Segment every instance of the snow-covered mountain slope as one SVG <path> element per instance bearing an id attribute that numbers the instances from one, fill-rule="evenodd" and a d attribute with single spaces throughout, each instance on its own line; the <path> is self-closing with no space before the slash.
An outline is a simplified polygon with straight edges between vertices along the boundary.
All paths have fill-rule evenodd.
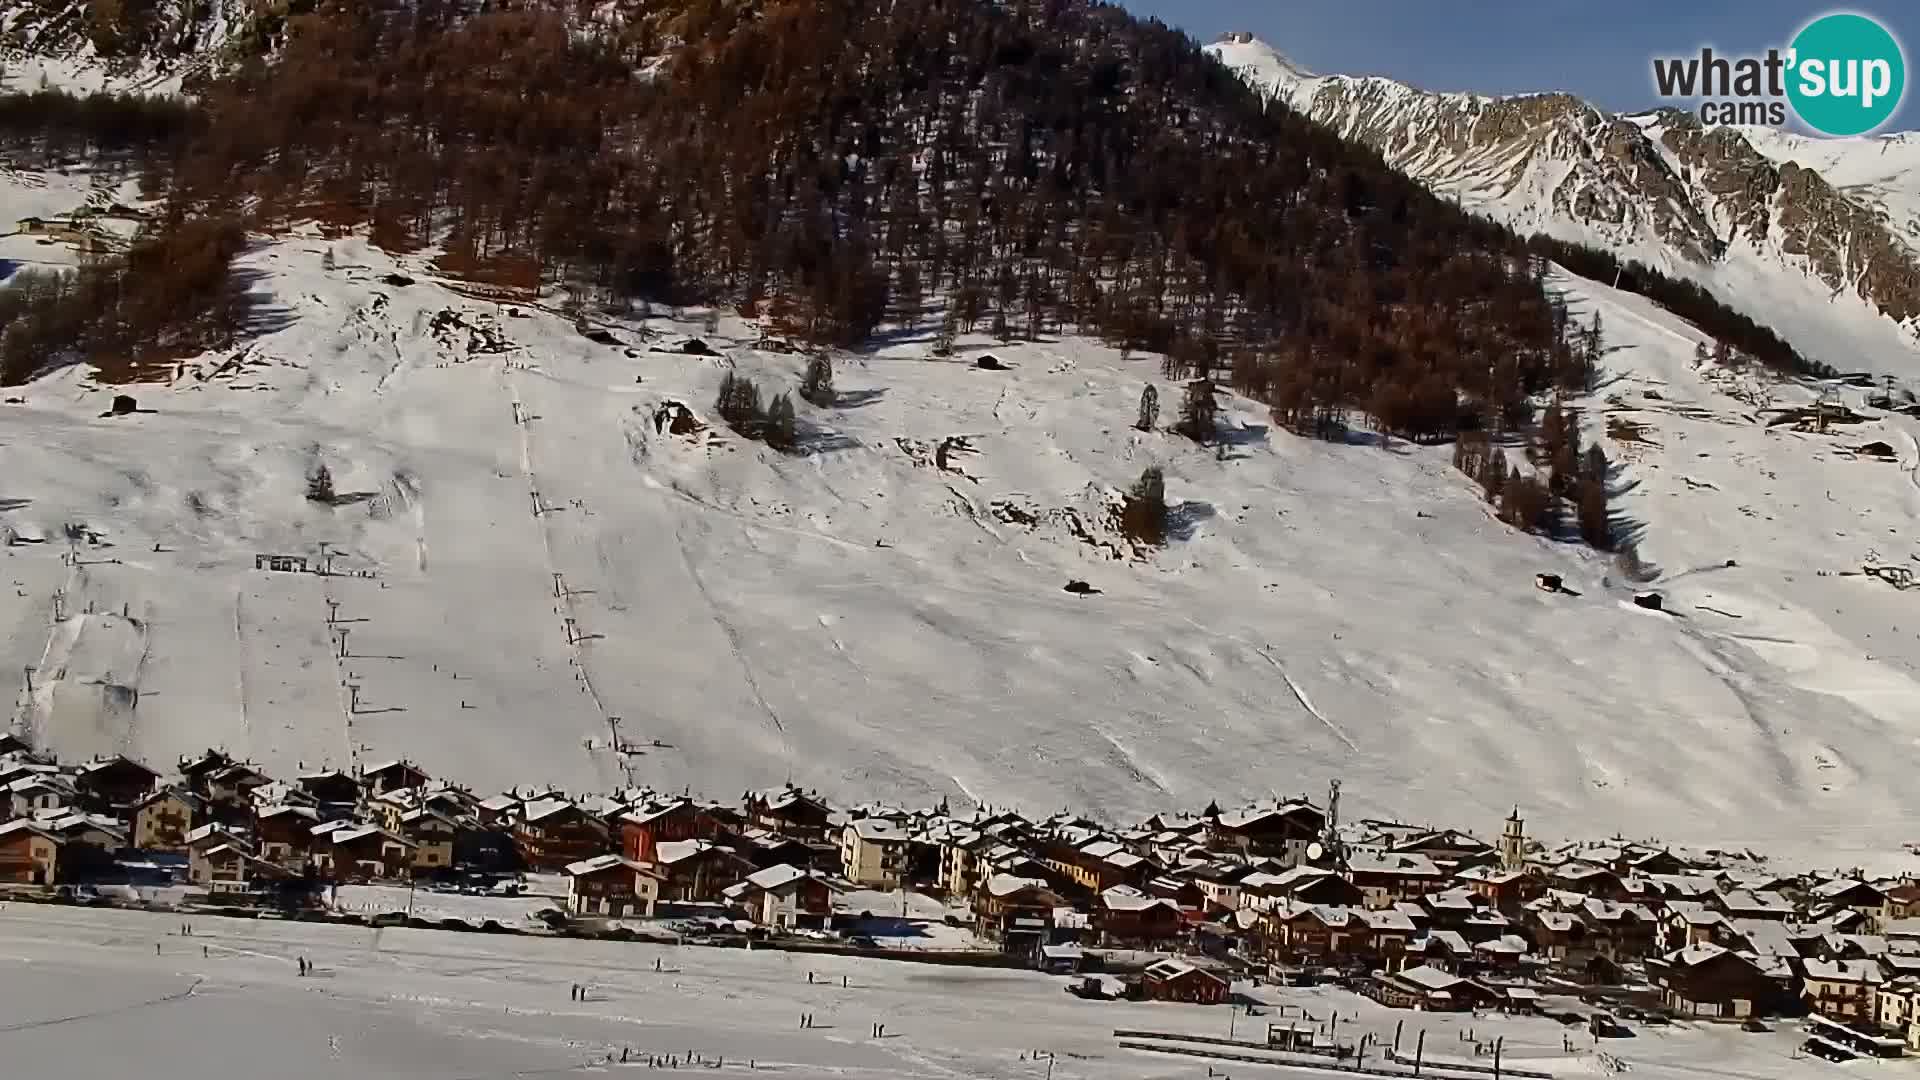
<path id="1" fill-rule="evenodd" d="M 175 92 L 222 61 L 231 49 L 257 47 L 279 30 L 289 6 L 253 0 L 154 0 L 136 5 L 109 0 L 13 0 L 0 13 L 0 89 L 29 90 L 45 85 L 78 93 L 102 90 L 148 93 Z"/>
<path id="2" fill-rule="evenodd" d="M 37 382 L 0 409 L 0 527 L 21 542 L 1 548 L 0 669 L 36 668 L 18 722 L 64 756 L 119 750 L 157 761 L 216 744 L 278 770 L 408 755 L 482 789 L 541 782 L 600 789 L 624 779 L 723 793 L 791 778 L 848 797 L 938 798 L 1113 814 L 1307 791 L 1340 776 L 1357 811 L 1490 824 L 1518 801 L 1544 832 L 1610 831 L 1791 849 L 1892 850 L 1911 838 L 1920 750 L 1920 593 L 1820 571 L 1911 560 L 1920 495 L 1914 422 L 1898 416 L 1830 437 L 1769 430 L 1691 361 L 1698 334 L 1634 297 L 1564 281 L 1578 316 L 1603 315 L 1617 415 L 1594 402 L 1591 424 L 1645 440 L 1611 447 L 1626 464 L 1619 510 L 1639 523 L 1673 615 L 1644 612 L 1608 559 L 1499 526 L 1440 448 L 1326 444 L 1275 431 L 1257 405 L 1230 402 L 1226 454 L 1130 426 L 1158 363 L 1076 339 L 990 348 L 1011 371 L 974 367 L 987 342 L 969 341 L 953 361 L 927 358 L 929 332 L 900 332 L 873 353 L 840 358 L 836 407 L 800 406 L 807 452 L 784 457 L 713 426 L 676 433 L 660 409 L 680 401 L 707 426 L 718 380 L 734 369 L 771 391 L 796 384 L 802 357 L 754 350 L 750 324 L 608 323 L 618 346 L 590 340 L 553 311 L 473 300 L 363 244 L 292 236 L 246 256 L 273 308 L 252 345 L 187 364 L 173 384 L 133 386 L 141 412 L 104 418 L 111 390 L 74 370 Z M 1146 561 L 1128 557 L 1110 519 L 1118 491 L 1151 463 L 1165 465 L 1178 539 Z M 259 570 L 256 554 L 320 555 L 323 542 L 346 577 Z M 330 467 L 338 505 L 310 502 L 305 478 L 317 461 Z M 1844 448 L 1876 438 L 1894 445 L 1898 464 L 1861 460 Z M 717 358 L 675 351 L 690 332 L 718 345 Z M 1560 573 L 1576 596 L 1539 592 L 1537 572 Z M 645 754 L 615 754 L 612 728 Z"/>
<path id="3" fill-rule="evenodd" d="M 1868 139 L 1817 140 L 1765 129 L 1703 126 L 1691 115 L 1671 110 L 1635 116 L 1610 115 L 1566 93 L 1497 98 L 1458 93 L 1431 93 L 1380 77 L 1319 76 L 1307 71 L 1264 42 L 1237 33 L 1207 49 L 1262 89 L 1346 136 L 1375 147 L 1393 164 L 1447 197 L 1516 228 L 1600 247 L 1705 285 L 1723 302 L 1772 327 L 1805 355 L 1844 371 L 1868 369 L 1911 374 L 1920 366 L 1920 137 L 1907 133 Z"/>

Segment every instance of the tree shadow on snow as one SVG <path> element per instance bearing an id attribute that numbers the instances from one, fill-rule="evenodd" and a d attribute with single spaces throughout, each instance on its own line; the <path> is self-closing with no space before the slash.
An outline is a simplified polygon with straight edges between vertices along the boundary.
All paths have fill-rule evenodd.
<path id="1" fill-rule="evenodd" d="M 1217 516 L 1217 511 L 1211 503 L 1195 500 L 1187 500 L 1168 508 L 1166 520 L 1166 532 L 1169 539 L 1184 541 L 1192 538 L 1197 532 L 1201 524 Z"/>
<path id="2" fill-rule="evenodd" d="M 884 397 L 888 391 L 884 388 L 872 388 L 842 391 L 836 392 L 832 407 L 839 409 L 859 409 L 875 403 Z"/>
<path id="3" fill-rule="evenodd" d="M 859 448 L 863 444 L 853 437 L 837 430 L 799 423 L 796 440 L 796 453 L 802 456 L 816 456 Z"/>
<path id="4" fill-rule="evenodd" d="M 1240 458 L 1252 456 L 1250 452 L 1242 453 L 1233 452 L 1256 446 L 1269 444 L 1270 429 L 1269 425 L 1249 424 L 1244 426 L 1216 428 L 1214 442 L 1217 447 L 1225 447 L 1229 452 L 1223 455 L 1223 460 L 1236 460 Z"/>
<path id="5" fill-rule="evenodd" d="M 270 299 L 273 294 L 264 284 L 268 277 L 265 272 L 256 268 L 235 266 L 230 275 L 231 286 L 243 299 L 244 305 L 241 318 L 240 337 L 257 337 L 272 334 L 292 326 L 296 320 L 291 309 Z"/>

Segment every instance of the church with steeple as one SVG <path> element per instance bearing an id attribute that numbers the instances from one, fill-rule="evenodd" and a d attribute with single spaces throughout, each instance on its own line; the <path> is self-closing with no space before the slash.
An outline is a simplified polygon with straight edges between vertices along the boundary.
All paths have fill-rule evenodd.
<path id="1" fill-rule="evenodd" d="M 1505 871 L 1522 871 L 1525 866 L 1526 839 L 1523 820 L 1516 805 L 1512 813 L 1506 821 L 1499 845 L 1501 869 Z"/>

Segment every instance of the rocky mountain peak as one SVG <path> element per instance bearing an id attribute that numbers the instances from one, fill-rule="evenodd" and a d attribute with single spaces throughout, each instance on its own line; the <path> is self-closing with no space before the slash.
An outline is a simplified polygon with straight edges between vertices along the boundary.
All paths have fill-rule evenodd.
<path id="1" fill-rule="evenodd" d="M 1811 140 L 1763 129 L 1703 125 L 1693 114 L 1672 108 L 1631 115 L 1609 113 L 1571 94 L 1555 92 L 1505 97 L 1429 92 L 1379 76 L 1310 76 L 1276 49 L 1249 35 L 1230 35 L 1208 49 L 1254 86 L 1342 134 L 1375 148 L 1392 164 L 1449 197 L 1525 232 L 1543 232 L 1605 249 L 1711 285 L 1729 259 L 1760 263 L 1785 286 L 1805 293 L 1809 306 L 1849 293 L 1873 314 L 1900 323 L 1900 340 L 1920 344 L 1920 204 L 1907 193 L 1920 192 L 1920 156 L 1911 152 L 1913 132 L 1873 139 Z M 1764 320 L 1766 301 L 1727 294 L 1722 299 Z"/>

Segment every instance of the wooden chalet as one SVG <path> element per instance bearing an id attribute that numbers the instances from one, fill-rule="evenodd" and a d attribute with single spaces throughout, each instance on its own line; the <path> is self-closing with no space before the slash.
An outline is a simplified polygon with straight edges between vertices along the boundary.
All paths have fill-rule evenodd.
<path id="1" fill-rule="evenodd" d="M 530 870 L 558 872 L 568 865 L 608 852 L 608 832 L 601 820 L 578 805 L 564 799 L 546 798 L 525 804 L 521 818 L 514 825 L 513 836 L 523 862 Z"/>
<path id="2" fill-rule="evenodd" d="M 37 886 L 50 886 L 62 881 L 62 856 L 65 843 L 63 838 L 28 819 L 17 819 L 0 824 L 0 882 Z"/>
<path id="3" fill-rule="evenodd" d="M 293 878 L 293 873 L 284 867 L 257 857 L 237 843 L 221 843 L 205 849 L 194 862 L 190 872 L 192 882 L 214 896 L 255 893 L 270 890 Z"/>
<path id="4" fill-rule="evenodd" d="M 1307 847 L 1320 838 L 1325 828 L 1325 815 L 1306 801 L 1291 801 L 1219 814 L 1207 819 L 1206 837 L 1208 846 L 1215 851 L 1235 852 L 1250 858 L 1271 858 L 1286 867 L 1305 861 Z"/>
<path id="5" fill-rule="evenodd" d="M 1141 995 L 1149 1000 L 1208 1005 L 1227 1003 L 1230 987 L 1226 979 L 1181 959 L 1169 958 L 1150 965 L 1142 972 L 1140 983 Z"/>
<path id="6" fill-rule="evenodd" d="M 756 871 L 724 891 L 729 901 L 742 907 L 756 924 L 772 929 L 785 930 L 801 927 L 824 927 L 831 917 L 833 896 L 840 891 L 842 883 L 835 881 L 822 871 L 784 864 Z"/>
<path id="7" fill-rule="evenodd" d="M 651 918 L 658 902 L 662 878 L 659 872 L 648 864 L 638 863 L 613 854 L 605 854 L 571 864 L 564 869 L 568 882 L 567 911 L 575 916 L 601 916 L 615 918 Z"/>
<path id="8" fill-rule="evenodd" d="M 334 823 L 336 827 L 321 826 L 313 837 L 313 859 L 318 871 L 336 881 L 404 880 L 410 876 L 413 843 L 376 826 L 356 823 Z"/>
<path id="9" fill-rule="evenodd" d="M 1185 930 L 1185 918 L 1178 905 L 1172 901 L 1151 896 L 1129 885 L 1116 885 L 1099 893 L 1092 915 L 1092 924 L 1100 942 L 1105 945 L 1150 948 L 1161 946 L 1180 937 Z"/>
<path id="10" fill-rule="evenodd" d="M 181 787 L 165 787 L 151 793 L 134 807 L 132 844 L 136 849 L 150 851 L 185 852 L 187 834 L 208 819 L 205 801 L 199 796 Z"/>
<path id="11" fill-rule="evenodd" d="M 617 825 L 622 857 L 635 862 L 654 862 L 658 844 L 693 839 L 715 839 L 719 823 L 698 804 L 687 798 L 671 798 L 644 803 L 619 816 Z"/>
<path id="12" fill-rule="evenodd" d="M 1376 972 L 1365 986 L 1366 994 L 1387 1007 L 1439 1012 L 1468 1011 L 1483 1003 L 1496 1002 L 1500 995 L 1468 979 L 1435 967 L 1421 965 L 1394 972 Z"/>
<path id="13" fill-rule="evenodd" d="M 789 785 L 785 787 L 750 793 L 745 800 L 746 815 L 750 824 L 809 843 L 824 843 L 833 839 L 832 807 L 818 797 Z"/>
<path id="14" fill-rule="evenodd" d="M 1873 1023 L 1879 989 L 1886 979 L 1877 961 L 1866 959 L 1824 959 L 1810 958 L 1802 961 L 1803 1000 L 1810 1011 L 1840 1023 Z"/>
<path id="15" fill-rule="evenodd" d="M 412 844 L 412 870 L 416 876 L 426 874 L 439 875 L 451 870 L 455 864 L 455 842 L 463 828 L 453 816 L 434 806 L 424 806 L 399 815 L 392 831 Z"/>
<path id="16" fill-rule="evenodd" d="M 183 781 L 191 791 L 204 797 L 210 796 L 208 781 L 213 774 L 237 763 L 222 751 L 210 749 L 197 756 L 180 758 L 178 766 Z"/>
<path id="17" fill-rule="evenodd" d="M 1005 952 L 1027 953 L 1047 936 L 1054 923 L 1054 911 L 1063 904 L 1061 896 L 1042 879 L 998 873 L 985 881 L 975 895 L 975 931 L 979 936 L 998 941 Z"/>
<path id="18" fill-rule="evenodd" d="M 75 774 L 73 782 L 80 806 L 90 812 L 129 818 L 135 809 L 154 789 L 159 777 L 157 772 L 126 757 L 117 755 L 83 765 Z"/>
<path id="19" fill-rule="evenodd" d="M 1849 910 L 1859 916 L 1865 933 L 1875 933 L 1888 917 L 1890 904 L 1887 895 L 1875 886 L 1855 879 L 1838 879 L 1815 886 L 1809 893 L 1809 901 L 1818 908 L 1832 909 L 1837 908 Z"/>
<path id="20" fill-rule="evenodd" d="M 255 816 L 254 836 L 261 859 L 294 870 L 299 870 L 308 863 L 313 844 L 313 830 L 319 822 L 319 813 L 309 807 L 281 805 L 261 809 Z"/>
<path id="21" fill-rule="evenodd" d="M 713 902 L 721 900 L 726 889 L 755 871 L 751 863 L 731 848 L 701 838 L 667 842 L 657 845 L 654 865 L 664 877 L 660 896 L 662 900 L 680 902 Z"/>
<path id="22" fill-rule="evenodd" d="M 1259 924 L 1269 960 L 1276 963 L 1299 966 L 1340 966 L 1371 953 L 1369 924 L 1356 916 L 1353 908 L 1302 904 L 1285 904 L 1262 912 Z"/>
<path id="23" fill-rule="evenodd" d="M 1687 1017 L 1743 1019 L 1757 1014 L 1759 1005 L 1774 991 L 1771 981 L 1753 962 L 1741 955 L 1712 944 L 1692 945 L 1647 962 L 1648 980 L 1660 991 L 1663 1006 Z"/>
<path id="24" fill-rule="evenodd" d="M 304 774 L 297 778 L 297 787 L 308 795 L 330 816 L 348 816 L 359 803 L 362 795 L 361 784 L 351 776 L 339 770 L 327 770 Z"/>
<path id="25" fill-rule="evenodd" d="M 1492 866 L 1475 866 L 1462 871 L 1455 879 L 1486 900 L 1489 905 L 1509 915 L 1517 913 L 1525 904 L 1541 895 L 1546 890 L 1546 882 L 1542 877 L 1524 870 L 1510 870 Z"/>
<path id="26" fill-rule="evenodd" d="M 397 790 L 422 787 L 431 779 L 427 773 L 407 760 L 402 759 L 378 764 L 363 770 L 360 775 L 360 784 L 375 797 Z"/>
<path id="27" fill-rule="evenodd" d="M 1363 893 L 1365 906 L 1376 909 L 1392 907 L 1396 902 L 1416 900 L 1429 893 L 1444 891 L 1451 887 L 1450 877 L 1432 860 L 1424 855 L 1356 852 L 1347 859 L 1348 879 Z"/>

